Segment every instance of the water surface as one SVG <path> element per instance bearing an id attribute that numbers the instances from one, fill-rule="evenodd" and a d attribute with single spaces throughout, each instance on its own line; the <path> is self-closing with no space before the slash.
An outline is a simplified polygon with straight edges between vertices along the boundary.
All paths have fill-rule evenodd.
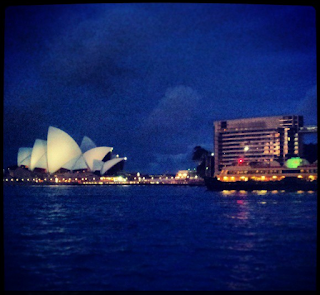
<path id="1" fill-rule="evenodd" d="M 96 290 L 316 290 L 316 242 L 317 194 L 310 192 L 291 193 L 258 191 L 253 193 L 241 192 L 210 192 L 204 187 L 171 186 L 4 186 L 4 234 L 5 290 L 29 290 L 67 291 Z"/>

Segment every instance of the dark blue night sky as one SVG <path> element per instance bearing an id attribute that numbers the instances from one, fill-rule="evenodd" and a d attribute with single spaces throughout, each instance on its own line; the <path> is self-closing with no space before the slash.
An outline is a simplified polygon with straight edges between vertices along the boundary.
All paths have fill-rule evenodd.
<path id="1" fill-rule="evenodd" d="M 162 173 L 195 167 L 191 160 L 192 150 L 197 144 L 213 151 L 213 120 L 292 114 L 304 115 L 306 124 L 317 124 L 316 92 L 316 38 L 315 9 L 309 6 L 254 5 L 250 4 L 202 4 L 143 3 L 139 4 L 99 4 L 16 6 L 7 8 L 5 16 L 4 103 L 4 167 L 16 164 L 18 147 L 32 147 L 36 138 L 45 139 L 49 125 L 60 128 L 69 134 L 80 144 L 82 137 L 87 134 L 98 146 L 112 146 L 117 154 L 128 157 L 125 170 L 129 172 Z"/>

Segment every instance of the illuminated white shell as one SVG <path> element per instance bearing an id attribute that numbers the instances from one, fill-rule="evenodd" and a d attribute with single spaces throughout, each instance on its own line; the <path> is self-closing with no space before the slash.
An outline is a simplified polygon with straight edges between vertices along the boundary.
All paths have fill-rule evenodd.
<path id="1" fill-rule="evenodd" d="M 93 166 L 94 160 L 98 160 L 101 161 L 108 153 L 112 151 L 113 148 L 111 147 L 98 147 L 91 149 L 84 153 L 83 156 L 88 166 L 91 171 L 94 171 L 94 167 Z"/>
<path id="2" fill-rule="evenodd" d="M 80 157 L 75 157 L 69 161 L 62 166 L 62 168 L 68 169 L 69 170 L 73 170 L 73 168 L 75 164 L 79 158 Z"/>
<path id="3" fill-rule="evenodd" d="M 100 171 L 102 167 L 105 162 L 98 160 L 95 159 L 93 162 L 93 167 L 92 171 Z"/>
<path id="4" fill-rule="evenodd" d="M 75 157 L 65 164 L 61 167 L 69 170 L 77 170 L 88 169 L 88 167 L 84 159 L 82 153 L 79 157 Z"/>
<path id="5" fill-rule="evenodd" d="M 106 162 L 105 162 L 100 171 L 100 174 L 103 175 L 110 169 L 115 165 L 120 162 L 124 160 L 126 160 L 126 158 L 115 158 L 110 160 Z"/>
<path id="6" fill-rule="evenodd" d="M 19 148 L 18 152 L 17 161 L 17 165 L 19 166 L 23 165 L 28 166 L 30 166 L 30 162 L 32 150 L 32 148 L 24 147 L 20 148 Z"/>
<path id="7" fill-rule="evenodd" d="M 38 161 L 35 166 L 35 168 L 41 168 L 46 170 L 48 169 L 47 160 L 47 154 L 45 154 L 47 153 L 43 154 L 41 158 Z"/>
<path id="8" fill-rule="evenodd" d="M 89 137 L 85 136 L 83 139 L 80 147 L 70 135 L 58 128 L 50 126 L 48 130 L 47 141 L 36 138 L 33 148 L 20 148 L 18 152 L 18 159 L 17 157 L 18 166 L 25 165 L 32 171 L 36 168 L 41 168 L 46 169 L 49 173 L 53 173 L 62 168 L 70 170 L 77 170 L 88 169 L 91 171 L 99 171 L 103 174 L 115 165 L 126 158 L 116 158 L 106 162 L 102 161 L 106 155 L 112 152 L 113 148 L 104 146 L 102 147 L 97 147 Z"/>
<path id="9" fill-rule="evenodd" d="M 30 168 L 28 168 L 32 171 L 36 168 L 40 168 L 47 169 L 47 143 L 45 140 L 37 139 L 36 138 L 32 151 L 30 163 Z"/>
<path id="10" fill-rule="evenodd" d="M 47 146 L 48 172 L 53 173 L 60 169 L 65 164 L 75 158 L 81 156 L 81 149 L 72 137 L 65 132 L 60 129 L 50 126 L 48 131 Z"/>
<path id="11" fill-rule="evenodd" d="M 80 148 L 82 152 L 83 153 L 87 152 L 87 151 L 96 147 L 96 145 L 89 137 L 85 136 L 84 136 L 81 143 Z"/>
<path id="12" fill-rule="evenodd" d="M 75 163 L 72 169 L 73 170 L 89 169 L 88 168 L 88 167 L 82 154 Z"/>

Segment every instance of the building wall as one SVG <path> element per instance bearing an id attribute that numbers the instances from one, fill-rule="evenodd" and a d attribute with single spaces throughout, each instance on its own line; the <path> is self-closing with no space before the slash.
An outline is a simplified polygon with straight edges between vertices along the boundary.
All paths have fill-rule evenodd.
<path id="1" fill-rule="evenodd" d="M 298 132 L 299 128 L 303 126 L 303 116 L 291 115 L 289 116 L 280 116 L 238 119 L 234 120 L 218 121 L 214 121 L 214 137 L 215 159 L 215 174 L 219 173 L 223 167 L 234 165 L 241 157 L 244 161 L 251 162 L 269 162 L 276 160 L 282 165 L 286 159 L 295 156 L 302 156 L 301 145 L 302 147 L 302 139 Z"/>

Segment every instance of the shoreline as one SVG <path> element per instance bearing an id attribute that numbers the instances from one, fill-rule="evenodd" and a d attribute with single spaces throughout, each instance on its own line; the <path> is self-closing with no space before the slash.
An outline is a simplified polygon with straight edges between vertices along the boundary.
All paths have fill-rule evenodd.
<path id="1" fill-rule="evenodd" d="M 191 183 L 183 183 L 157 182 L 150 183 L 148 182 L 82 182 L 67 182 L 63 183 L 47 182 L 40 182 L 12 181 L 5 181 L 3 182 L 4 186 L 30 186 L 34 185 L 39 186 L 65 186 L 63 185 L 70 186 L 93 186 L 91 185 L 100 186 L 106 186 L 104 185 L 110 186 L 125 185 L 132 186 L 130 185 L 136 186 L 140 185 L 153 186 L 165 186 L 163 185 L 170 186 L 205 186 L 204 180 L 203 182 Z"/>
<path id="2" fill-rule="evenodd" d="M 304 191 L 306 192 L 311 191 L 317 192 L 317 189 L 308 187 L 298 187 L 292 188 L 284 187 L 280 188 L 280 187 L 276 188 L 276 187 L 272 188 L 268 187 L 262 188 L 246 188 L 242 186 L 237 187 L 235 186 L 225 186 L 218 189 L 216 188 L 212 189 L 205 184 L 205 182 L 191 183 L 148 183 L 140 182 L 132 183 L 134 182 L 112 183 L 113 182 L 105 183 L 107 182 L 101 183 L 65 183 L 43 182 L 25 182 L 21 181 L 9 182 L 5 181 L 3 186 L 11 186 L 11 187 L 15 186 L 19 187 L 24 186 L 40 186 L 38 187 L 47 186 L 178 186 L 205 187 L 209 191 L 271 191 L 297 191 L 295 192 Z"/>

